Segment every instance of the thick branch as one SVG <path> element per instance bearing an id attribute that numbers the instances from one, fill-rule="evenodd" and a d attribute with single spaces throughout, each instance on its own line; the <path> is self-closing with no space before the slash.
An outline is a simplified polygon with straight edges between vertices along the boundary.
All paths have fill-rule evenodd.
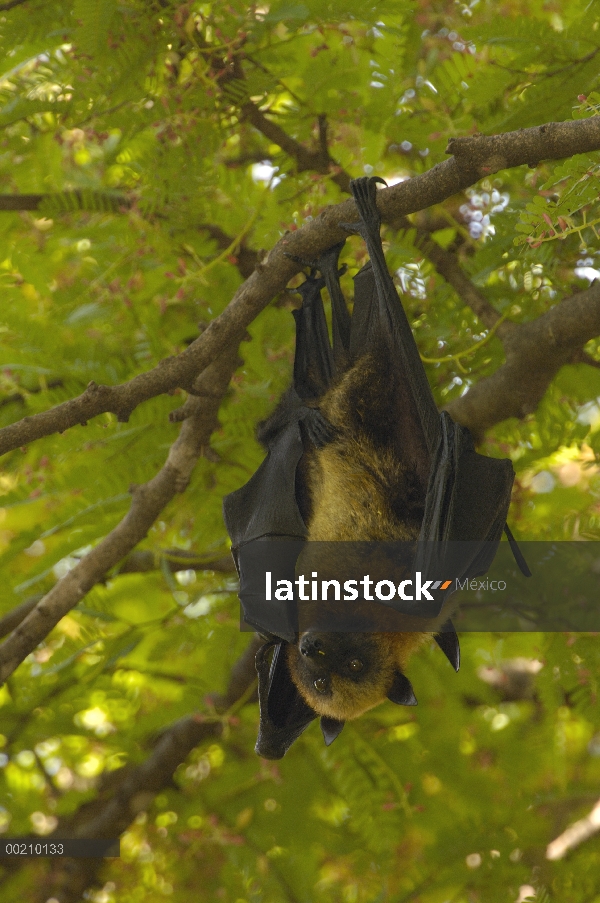
<path id="1" fill-rule="evenodd" d="M 130 510 L 113 530 L 44 596 L 0 647 L 0 683 L 4 681 L 47 635 L 66 613 L 71 610 L 104 575 L 128 554 L 146 534 L 161 511 L 174 496 L 185 489 L 197 460 L 217 423 L 217 412 L 233 372 L 239 364 L 236 347 L 222 356 L 201 375 L 194 387 L 199 397 L 191 397 L 186 403 L 188 415 L 162 469 L 147 483 L 133 489 Z"/>
<path id="2" fill-rule="evenodd" d="M 239 289 L 225 311 L 210 324 L 203 334 L 178 356 L 163 361 L 150 371 L 120 386 L 102 387 L 91 384 L 82 396 L 0 430 L 0 454 L 25 445 L 36 439 L 68 428 L 106 411 L 113 411 L 123 421 L 137 405 L 150 398 L 178 387 L 187 388 L 196 376 L 236 338 L 299 270 L 299 265 L 285 256 L 285 251 L 303 259 L 315 259 L 334 242 L 347 236 L 339 224 L 356 220 L 354 201 L 348 201 L 325 208 L 320 215 L 296 231 L 283 236 L 266 258 Z M 549 124 L 489 138 L 482 136 L 451 141 L 449 146 L 458 150 L 460 155 L 438 164 L 427 172 L 379 192 L 378 204 L 384 222 L 392 222 L 402 216 L 441 202 L 476 182 L 481 177 L 503 168 L 525 164 L 533 165 L 545 159 L 559 159 L 579 153 L 600 149 L 600 116 L 591 119 Z"/>
<path id="3" fill-rule="evenodd" d="M 580 349 L 586 342 L 600 334 L 600 282 L 596 282 L 590 288 L 564 300 L 534 321 L 514 327 L 504 340 L 506 361 L 493 375 L 478 382 L 462 397 L 450 403 L 447 409 L 456 421 L 468 427 L 477 437 L 495 424 L 509 417 L 521 418 L 534 411 L 553 378 L 563 365 L 577 359 Z"/>

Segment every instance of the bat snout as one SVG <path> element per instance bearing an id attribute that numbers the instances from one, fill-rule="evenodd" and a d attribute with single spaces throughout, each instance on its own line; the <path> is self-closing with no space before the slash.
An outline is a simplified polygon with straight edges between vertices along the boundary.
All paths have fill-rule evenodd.
<path id="1" fill-rule="evenodd" d="M 300 638 L 299 649 L 303 656 L 311 658 L 318 655 L 322 656 L 325 655 L 325 649 L 326 645 L 322 637 L 318 634 L 312 631 L 308 631 Z"/>

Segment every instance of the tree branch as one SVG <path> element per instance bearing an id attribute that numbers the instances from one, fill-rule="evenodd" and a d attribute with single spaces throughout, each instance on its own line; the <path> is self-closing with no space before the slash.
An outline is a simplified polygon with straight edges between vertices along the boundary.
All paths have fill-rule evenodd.
<path id="1" fill-rule="evenodd" d="M 125 421 L 133 409 L 142 402 L 178 387 L 189 388 L 195 377 L 237 337 L 301 268 L 286 255 L 286 251 L 302 259 L 315 259 L 333 243 L 347 236 L 339 224 L 356 220 L 356 211 L 352 199 L 326 208 L 320 214 L 295 232 L 284 235 L 236 293 L 231 303 L 184 352 L 159 363 L 156 367 L 124 384 L 113 387 L 90 385 L 82 395 L 45 412 L 24 419 L 0 430 L 0 454 L 25 445 L 36 439 L 68 428 L 110 410 Z M 418 176 L 378 192 L 378 205 L 384 222 L 392 222 L 405 215 L 441 202 L 492 173 L 504 168 L 526 164 L 532 166 L 546 159 L 561 159 L 576 154 L 600 149 L 600 116 L 589 119 L 549 124 L 492 137 L 479 136 L 451 140 L 448 147 L 458 154 Z"/>
<path id="2" fill-rule="evenodd" d="M 600 333 L 600 280 L 586 290 L 563 300 L 533 322 L 515 325 L 504 338 L 506 361 L 493 375 L 481 380 L 463 396 L 451 402 L 446 408 L 453 418 L 470 429 L 475 436 L 480 436 L 493 425 L 509 417 L 521 418 L 534 411 L 551 381 L 562 366 L 576 359 L 582 346 Z"/>
<path id="3" fill-rule="evenodd" d="M 436 270 L 455 291 L 460 298 L 468 305 L 482 323 L 489 329 L 495 326 L 500 316 L 484 295 L 463 271 L 455 254 L 447 250 L 442 249 L 425 231 L 417 228 L 417 236 L 416 245 L 431 262 Z M 496 335 L 502 340 L 515 328 L 513 323 L 504 322 L 496 329 Z"/>
<path id="4" fill-rule="evenodd" d="M 332 180 L 346 193 L 350 193 L 349 184 L 351 178 L 330 155 L 326 141 L 326 121 L 324 116 L 319 116 L 319 150 L 310 150 L 290 136 L 279 126 L 271 120 L 251 101 L 246 101 L 241 108 L 242 118 L 248 121 L 269 140 L 278 146 L 296 162 L 296 168 L 298 172 L 310 170 L 323 174 L 333 173 Z"/>
<path id="5" fill-rule="evenodd" d="M 117 574 L 150 572 L 160 569 L 163 562 L 170 572 L 174 573 L 187 570 L 202 571 L 210 571 L 235 574 L 236 570 L 231 554 L 214 559 L 207 559 L 187 550 L 174 548 L 155 553 L 149 550 L 136 550 L 126 557 L 117 570 Z M 0 630 L 2 622 L 0 619 Z"/>
<path id="6" fill-rule="evenodd" d="M 0 646 L 0 683 L 4 682 L 23 660 L 40 643 L 67 612 L 71 610 L 104 575 L 128 554 L 147 533 L 156 518 L 169 501 L 186 487 L 196 462 L 217 423 L 217 412 L 233 372 L 239 364 L 236 346 L 224 354 L 201 375 L 193 387 L 199 396 L 191 396 L 186 403 L 187 417 L 162 469 L 147 483 L 132 490 L 132 501 L 130 509 L 121 522 L 45 595 Z"/>
<path id="7" fill-rule="evenodd" d="M 600 802 L 599 800 L 588 815 L 572 824 L 560 835 L 556 838 L 547 846 L 546 853 L 546 859 L 554 861 L 561 859 L 571 850 L 594 835 L 600 830 Z"/>
<path id="8" fill-rule="evenodd" d="M 124 195 L 112 192 L 72 190 L 74 191 L 57 192 L 41 194 L 0 194 L 0 212 L 17 211 L 35 211 L 45 202 L 54 203 L 58 210 L 65 212 L 91 208 L 93 199 L 104 210 L 117 211 L 121 208 L 130 208 L 133 202 L 131 198 Z"/>
<path id="9" fill-rule="evenodd" d="M 238 248 L 234 255 L 237 260 L 236 266 L 244 279 L 248 278 L 254 271 L 259 260 L 259 254 L 255 251 L 249 248 L 242 242 Z M 234 238 L 228 234 L 218 226 L 213 224 L 203 223 L 196 228 L 207 232 L 221 250 L 225 250 L 232 245 Z"/>
<path id="10" fill-rule="evenodd" d="M 28 392 L 16 392 L 0 397 L 0 408 L 15 403 L 25 404 L 27 396 L 39 393 L 44 390 L 57 388 L 63 386 L 63 382 L 61 378 L 53 380 L 49 380 L 44 387 L 44 389 L 40 386 L 26 390 Z"/>
<path id="11" fill-rule="evenodd" d="M 130 553 L 114 572 L 115 576 L 132 573 L 146 573 L 159 570 L 164 564 L 172 574 L 186 570 L 203 571 L 210 571 L 227 574 L 237 574 L 231 554 L 213 559 L 207 559 L 187 550 L 174 548 L 165 550 L 157 553 L 151 550 L 136 550 Z M 21 623 L 43 597 L 43 594 L 36 594 L 16 606 L 0 618 L 0 638 L 7 636 Z"/>
<path id="12" fill-rule="evenodd" d="M 467 304 L 486 327 L 492 328 L 501 317 L 483 294 L 464 273 L 454 253 L 443 249 L 433 240 L 430 233 L 436 229 L 427 229 L 413 223 L 406 217 L 402 217 L 390 224 L 395 229 L 412 230 L 416 233 L 415 238 L 415 245 L 430 262 L 447 283 L 452 286 L 461 299 Z M 514 324 L 504 323 L 497 330 L 496 334 L 500 336 L 509 332 Z M 440 228 L 440 224 L 436 222 L 436 228 Z"/>
<path id="13" fill-rule="evenodd" d="M 10 634 L 27 616 L 35 607 L 39 601 L 43 598 L 43 594 L 36 594 L 16 606 L 0 618 L 0 639 Z"/>
<path id="14" fill-rule="evenodd" d="M 28 0 L 9 0 L 9 2 L 4 3 L 0 5 L 0 12 L 8 11 L 20 5 L 24 4 Z"/>

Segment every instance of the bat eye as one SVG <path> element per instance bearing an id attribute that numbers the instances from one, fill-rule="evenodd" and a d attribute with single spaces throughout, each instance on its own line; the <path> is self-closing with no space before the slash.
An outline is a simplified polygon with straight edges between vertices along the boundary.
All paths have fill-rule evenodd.
<path id="1" fill-rule="evenodd" d="M 358 659 L 352 659 L 349 663 L 349 668 L 352 672 L 356 673 L 360 672 L 363 668 L 363 662 Z"/>
<path id="2" fill-rule="evenodd" d="M 326 692 L 328 686 L 328 682 L 326 678 L 319 678 L 314 681 L 314 686 L 318 693 L 322 693 Z"/>

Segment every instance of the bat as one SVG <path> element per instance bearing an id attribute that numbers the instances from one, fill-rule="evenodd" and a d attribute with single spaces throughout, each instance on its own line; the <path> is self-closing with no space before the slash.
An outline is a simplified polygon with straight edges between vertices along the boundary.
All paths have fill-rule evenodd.
<path id="1" fill-rule="evenodd" d="M 385 263 L 376 198 L 377 178 L 360 178 L 350 183 L 360 220 L 342 227 L 364 239 L 370 260 L 354 278 L 354 304 L 351 316 L 340 286 L 338 260 L 344 241 L 329 248 L 311 268 L 309 277 L 299 288 L 303 305 L 293 312 L 296 323 L 296 347 L 292 385 L 271 417 L 259 427 L 258 436 L 268 453 L 249 483 L 224 498 L 224 518 L 242 585 L 249 566 L 259 560 L 268 539 L 291 547 L 288 572 L 305 548 L 338 542 L 403 542 L 415 544 L 415 567 L 426 573 L 446 574 L 452 544 L 466 548 L 458 570 L 461 577 L 484 575 L 491 564 L 504 529 L 523 574 L 530 573 L 506 522 L 514 475 L 511 460 L 492 459 L 476 453 L 470 432 L 437 410 L 407 317 Z M 346 720 L 354 719 L 386 699 L 402 706 L 418 702 L 405 670 L 408 659 L 432 634 L 454 668 L 459 670 L 460 642 L 449 619 L 432 630 L 359 631 L 306 629 L 297 634 L 294 608 L 260 594 L 241 596 L 245 620 L 267 638 L 256 657 L 260 718 L 256 752 L 267 758 L 279 759 L 317 716 L 327 746 L 340 734 Z M 330 342 L 321 294 L 326 285 L 332 303 L 332 338 Z"/>

